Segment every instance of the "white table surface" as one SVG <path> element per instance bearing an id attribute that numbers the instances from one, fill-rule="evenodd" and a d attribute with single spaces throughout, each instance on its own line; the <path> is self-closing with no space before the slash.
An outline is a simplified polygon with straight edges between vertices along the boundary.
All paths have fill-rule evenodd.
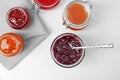
<path id="1" fill-rule="evenodd" d="M 0 67 L 0 80 L 120 80 L 120 36 L 119 38 L 120 30 L 120 8 L 119 10 L 120 4 L 120 0 L 89 0 L 92 1 L 94 5 L 94 9 L 93 14 L 90 25 L 85 29 L 81 31 L 73 31 L 65 28 L 62 24 L 62 13 L 65 7 L 71 0 L 61 0 L 61 3 L 54 9 L 47 11 L 42 11 L 40 14 L 43 20 L 46 24 L 51 33 L 49 37 L 45 40 L 36 48 L 26 57 L 13 69 L 9 71 L 5 69 L 1 64 Z M 86 50 L 86 54 L 84 60 L 77 66 L 73 68 L 64 68 L 59 66 L 52 60 L 50 52 L 50 48 L 51 44 L 55 37 L 66 32 L 71 32 L 76 34 L 80 36 L 83 40 L 86 45 L 94 45 L 106 43 L 114 43 L 114 48 L 112 49 L 88 49 Z"/>

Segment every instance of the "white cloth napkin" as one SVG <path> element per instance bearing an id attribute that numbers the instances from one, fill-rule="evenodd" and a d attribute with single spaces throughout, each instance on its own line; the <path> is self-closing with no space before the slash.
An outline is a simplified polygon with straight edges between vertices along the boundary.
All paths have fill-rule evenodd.
<path id="1" fill-rule="evenodd" d="M 49 35 L 49 32 L 46 27 L 44 22 L 42 20 L 38 14 L 37 16 L 35 12 L 31 10 L 32 6 L 32 2 L 31 4 L 30 0 L 3 0 L 0 4 L 0 23 L 1 21 L 0 30 L 0 35 L 1 35 L 8 32 L 12 32 L 20 34 L 23 37 L 25 45 L 23 50 L 19 55 L 12 57 L 6 57 L 0 54 L 0 62 L 5 68 L 9 70 L 13 68 L 26 56 L 39 44 Z M 31 16 L 31 23 L 29 27 L 27 29 L 23 30 L 15 30 L 10 27 L 7 23 L 6 16 L 9 9 L 13 8 L 14 7 L 22 7 L 28 10 Z"/>

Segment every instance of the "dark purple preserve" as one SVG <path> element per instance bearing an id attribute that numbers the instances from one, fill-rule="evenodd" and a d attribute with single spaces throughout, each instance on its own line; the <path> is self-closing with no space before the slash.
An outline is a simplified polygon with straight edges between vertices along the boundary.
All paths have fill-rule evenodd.
<path id="1" fill-rule="evenodd" d="M 84 51 L 83 49 L 72 49 L 70 45 L 71 44 L 73 46 L 77 47 L 78 46 L 82 46 L 83 44 L 80 38 L 74 34 L 68 33 L 64 34 L 63 34 L 56 38 L 54 42 L 53 41 L 52 50 L 52 54 L 55 61 L 62 66 L 66 67 L 70 67 L 74 66 L 81 61 L 83 57 Z"/>

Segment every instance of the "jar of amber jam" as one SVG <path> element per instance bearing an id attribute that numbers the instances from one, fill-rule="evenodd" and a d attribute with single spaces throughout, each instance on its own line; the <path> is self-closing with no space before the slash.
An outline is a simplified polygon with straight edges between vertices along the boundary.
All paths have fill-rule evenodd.
<path id="1" fill-rule="evenodd" d="M 73 30 L 80 30 L 85 28 L 88 24 L 91 16 L 91 12 L 92 6 L 89 1 L 73 1 L 69 3 L 66 7 L 63 13 L 63 24 L 67 26 L 67 28 L 69 28 Z"/>
<path id="2" fill-rule="evenodd" d="M 79 46 L 83 46 L 84 44 L 80 37 L 77 36 L 77 35 L 70 33 L 65 33 L 63 34 L 62 34 L 56 38 L 53 42 L 51 46 L 51 54 L 54 61 L 59 65 L 63 67 L 68 68 L 73 67 L 79 64 L 83 59 L 85 54 L 85 50 L 83 49 L 77 49 L 79 50 L 73 49 L 71 48 L 70 44 L 77 47 Z"/>

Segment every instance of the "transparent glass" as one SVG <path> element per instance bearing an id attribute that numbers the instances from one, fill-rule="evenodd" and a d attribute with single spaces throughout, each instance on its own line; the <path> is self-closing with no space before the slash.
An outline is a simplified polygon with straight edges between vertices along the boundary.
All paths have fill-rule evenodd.
<path id="1" fill-rule="evenodd" d="M 51 54 L 54 61 L 59 65 L 66 68 L 70 68 L 75 66 L 79 64 L 83 59 L 85 54 L 85 50 L 83 49 L 75 50 L 75 49 L 73 50 L 70 46 L 69 44 L 71 44 L 75 46 L 83 46 L 84 44 L 80 37 L 77 36 L 77 35 L 70 33 L 64 33 L 66 34 L 62 34 L 56 38 L 55 39 L 52 44 L 51 47 Z"/>
<path id="2" fill-rule="evenodd" d="M 59 65 L 66 68 L 71 68 L 77 66 L 83 59 L 85 55 L 85 51 L 86 49 L 99 48 L 114 48 L 114 44 L 112 43 L 106 44 L 92 45 L 88 46 L 84 45 L 84 43 L 82 39 L 78 36 L 72 33 L 66 33 L 62 34 L 56 37 L 51 46 L 51 55 L 54 61 Z"/>
<path id="3" fill-rule="evenodd" d="M 9 70 L 13 68 L 25 57 L 46 38 L 50 33 L 44 21 L 43 21 L 38 13 L 41 9 L 40 10 L 40 6 L 34 6 L 32 1 L 30 0 L 22 0 L 18 1 L 16 0 L 8 1 L 10 0 L 5 0 L 0 3 L 2 12 L 0 13 L 1 21 L 2 25 L 1 23 L 1 28 L 0 33 L 1 35 L 7 33 L 13 33 L 17 34 L 21 36 L 24 42 L 24 49 L 17 55 L 10 57 L 4 56 L 0 51 L 0 62 L 5 68 Z M 10 9 L 15 8 L 13 7 L 18 7 L 23 8 L 29 13 L 30 17 L 30 23 L 29 23 L 28 19 L 24 19 L 27 24 L 24 25 L 24 24 L 21 26 L 27 27 L 26 25 L 29 24 L 29 27 L 23 30 L 24 29 L 17 30 L 12 28 L 7 24 L 5 23 L 7 23 L 6 16 L 7 16 Z M 29 17 L 26 15 L 21 15 L 24 16 L 27 18 Z"/>
<path id="4" fill-rule="evenodd" d="M 91 16 L 91 14 L 92 6 L 89 1 L 81 1 L 75 0 L 77 1 L 73 1 L 68 4 L 65 9 L 63 13 L 63 17 L 62 15 L 63 19 L 63 25 L 64 25 L 68 28 L 72 29 L 73 30 L 79 30 L 84 29 L 88 24 L 90 20 Z"/>
<path id="5" fill-rule="evenodd" d="M 36 5 L 40 6 L 41 9 L 49 9 L 53 8 L 58 5 L 58 2 L 59 4 L 60 0 L 34 0 L 35 4 L 38 4 Z"/>
<path id="6" fill-rule="evenodd" d="M 20 30 L 25 29 L 28 27 L 29 27 L 30 23 L 31 20 L 29 19 L 31 19 L 30 16 L 29 12 L 25 9 L 21 7 L 14 7 L 10 9 L 7 13 L 7 21 L 10 26 L 14 29 Z"/>

